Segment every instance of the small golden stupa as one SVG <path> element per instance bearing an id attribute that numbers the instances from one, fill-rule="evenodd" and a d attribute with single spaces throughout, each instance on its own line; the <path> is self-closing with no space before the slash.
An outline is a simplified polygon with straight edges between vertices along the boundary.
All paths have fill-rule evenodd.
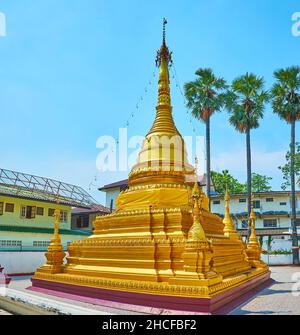
<path id="1" fill-rule="evenodd" d="M 32 279 L 33 289 L 37 287 L 101 299 L 148 306 L 190 311 L 211 312 L 269 279 L 269 269 L 260 259 L 260 251 L 255 243 L 253 234 L 247 249 L 236 230 L 229 213 L 229 197 L 226 191 L 226 206 L 224 220 L 209 211 L 208 199 L 198 185 L 195 168 L 188 163 L 184 140 L 175 125 L 172 115 L 169 80 L 169 66 L 171 62 L 171 55 L 165 41 L 165 20 L 164 20 L 162 45 L 157 54 L 157 63 L 159 67 L 158 98 L 154 123 L 144 139 L 137 163 L 132 169 L 129 175 L 129 187 L 119 195 L 116 205 L 116 211 L 109 215 L 96 217 L 93 235 L 84 240 L 74 242 L 68 248 L 67 265 L 56 266 L 55 271 L 51 262 L 51 249 L 47 253 L 48 263 L 37 270 Z M 254 231 L 254 218 L 251 218 L 251 226 Z M 61 251 L 59 247 L 56 252 L 61 256 Z"/>

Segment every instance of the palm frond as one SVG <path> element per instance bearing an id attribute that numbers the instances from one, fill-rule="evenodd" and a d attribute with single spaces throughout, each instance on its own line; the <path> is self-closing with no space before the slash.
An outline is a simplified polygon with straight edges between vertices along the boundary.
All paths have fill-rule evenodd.
<path id="1" fill-rule="evenodd" d="M 276 80 L 271 90 L 272 102 L 272 106 L 274 113 L 278 114 L 281 119 L 283 119 L 289 123 L 300 119 L 300 66 L 293 66 L 277 70 L 273 73 Z"/>
<path id="2" fill-rule="evenodd" d="M 219 112 L 222 108 L 224 103 L 224 99 L 220 96 L 227 87 L 226 82 L 222 77 L 216 77 L 214 74 L 212 69 L 208 68 L 201 68 L 196 71 L 196 79 L 193 81 L 187 82 L 184 87 L 185 96 L 187 100 L 186 106 L 192 111 L 192 113 L 196 118 L 206 122 L 207 118 L 211 116 L 215 112 Z"/>
<path id="3" fill-rule="evenodd" d="M 256 76 L 255 74 L 246 72 L 246 74 L 238 77 L 233 80 L 231 87 L 227 92 L 225 98 L 225 107 L 230 114 L 229 122 L 240 132 L 244 132 L 248 129 L 257 128 L 259 125 L 259 120 L 263 118 L 265 106 L 270 99 L 270 95 L 268 91 L 264 90 L 264 81 L 263 77 Z"/>

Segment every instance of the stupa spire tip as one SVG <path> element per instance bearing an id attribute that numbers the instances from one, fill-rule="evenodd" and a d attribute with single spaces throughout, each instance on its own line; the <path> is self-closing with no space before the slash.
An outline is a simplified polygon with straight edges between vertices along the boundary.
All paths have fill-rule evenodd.
<path id="1" fill-rule="evenodd" d="M 169 52 L 169 50 L 166 44 L 165 37 L 166 39 L 166 27 L 167 21 L 165 17 L 163 19 L 163 26 L 162 43 L 161 48 L 157 51 L 156 64 L 158 67 L 161 65 L 162 60 L 165 60 L 167 64 L 171 64 L 172 62 L 172 52 Z"/>
<path id="2" fill-rule="evenodd" d="M 165 44 L 165 39 L 166 31 L 166 27 L 167 21 L 165 17 L 163 19 L 163 44 Z"/>

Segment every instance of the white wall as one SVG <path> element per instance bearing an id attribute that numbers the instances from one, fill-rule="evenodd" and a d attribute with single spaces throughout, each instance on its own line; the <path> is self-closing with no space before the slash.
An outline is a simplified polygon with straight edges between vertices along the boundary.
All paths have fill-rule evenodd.
<path id="1" fill-rule="evenodd" d="M 106 191 L 106 207 L 110 209 L 111 199 L 113 200 L 113 209 L 117 208 L 116 207 L 116 199 L 120 193 L 120 189 L 119 187 L 117 188 L 113 188 Z"/>
<path id="2" fill-rule="evenodd" d="M 4 271 L 8 274 L 22 274 L 31 273 L 35 272 L 35 270 L 46 262 L 45 252 L 19 252 L 7 251 L 5 252 L 0 252 L 0 264 L 4 267 Z"/>
<path id="3" fill-rule="evenodd" d="M 293 263 L 293 258 L 292 254 L 284 254 L 272 255 L 262 254 L 261 257 L 262 261 L 269 265 L 292 265 Z"/>
<path id="4" fill-rule="evenodd" d="M 260 205 L 261 205 L 260 209 L 255 209 L 256 212 L 279 211 L 285 211 L 290 212 L 291 210 L 290 202 L 290 198 L 288 194 L 275 193 L 271 192 L 267 194 L 261 195 L 255 194 L 254 200 L 260 200 Z M 246 195 L 242 196 L 233 196 L 230 200 L 230 212 L 233 214 L 247 212 L 247 199 Z M 213 197 L 211 206 L 214 213 L 224 214 L 224 209 L 225 203 L 223 197 Z M 297 202 L 297 208 L 300 208 L 300 198 L 298 193 Z M 239 202 L 240 197 L 246 199 L 246 202 L 242 203 Z M 265 198 L 272 198 L 275 200 L 272 202 L 267 202 Z M 220 204 L 214 204 L 213 201 L 216 200 L 220 200 Z M 286 202 L 286 205 L 280 205 L 281 202 Z"/>
<path id="5" fill-rule="evenodd" d="M 22 252 L 6 251 L 4 252 L 0 252 L 0 265 L 4 267 L 4 272 L 8 274 L 27 274 L 35 272 L 37 268 L 45 264 L 46 262 L 45 251 L 34 251 Z M 69 254 L 66 251 L 66 256 L 64 259 L 64 263 L 66 263 Z"/>

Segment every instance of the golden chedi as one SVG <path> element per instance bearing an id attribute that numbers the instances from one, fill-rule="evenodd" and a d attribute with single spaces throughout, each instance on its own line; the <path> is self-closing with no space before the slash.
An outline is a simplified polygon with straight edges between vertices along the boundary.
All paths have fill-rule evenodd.
<path id="1" fill-rule="evenodd" d="M 266 263 L 265 265 L 261 260 L 261 256 L 262 250 L 257 238 L 255 230 L 255 219 L 256 219 L 253 207 L 253 195 L 251 195 L 252 200 L 251 205 L 250 222 L 250 226 L 251 232 L 247 246 L 246 252 L 248 257 L 249 262 L 250 262 L 253 267 L 266 267 Z"/>
<path id="2" fill-rule="evenodd" d="M 54 234 L 52 238 L 45 254 L 47 260 L 46 264 L 39 268 L 39 272 L 44 273 L 61 273 L 63 269 L 63 262 L 66 255 L 66 254 L 63 249 L 63 248 L 59 234 L 60 212 L 61 211 L 57 208 L 54 212 Z"/>
<path id="3" fill-rule="evenodd" d="M 197 182 L 193 183 L 196 177 L 195 168 L 188 163 L 184 140 L 175 125 L 172 115 L 169 80 L 169 66 L 171 62 L 171 55 L 165 41 L 165 20 L 162 45 L 157 55 L 157 63 L 159 67 L 158 98 L 154 123 L 144 139 L 137 163 L 130 172 L 128 189 L 122 192 L 117 199 L 115 212 L 109 215 L 96 217 L 93 234 L 85 240 L 72 243 L 68 248 L 67 264 L 63 267 L 60 273 L 46 272 L 43 267 L 38 269 L 32 279 L 33 287 L 55 290 L 95 298 L 149 306 L 191 311 L 210 312 L 245 292 L 267 280 L 269 276 L 268 268 L 262 263 L 252 261 L 252 254 L 247 255 L 245 247 L 230 218 L 227 193 L 225 220 L 209 212 L 208 199 L 199 187 Z"/>

